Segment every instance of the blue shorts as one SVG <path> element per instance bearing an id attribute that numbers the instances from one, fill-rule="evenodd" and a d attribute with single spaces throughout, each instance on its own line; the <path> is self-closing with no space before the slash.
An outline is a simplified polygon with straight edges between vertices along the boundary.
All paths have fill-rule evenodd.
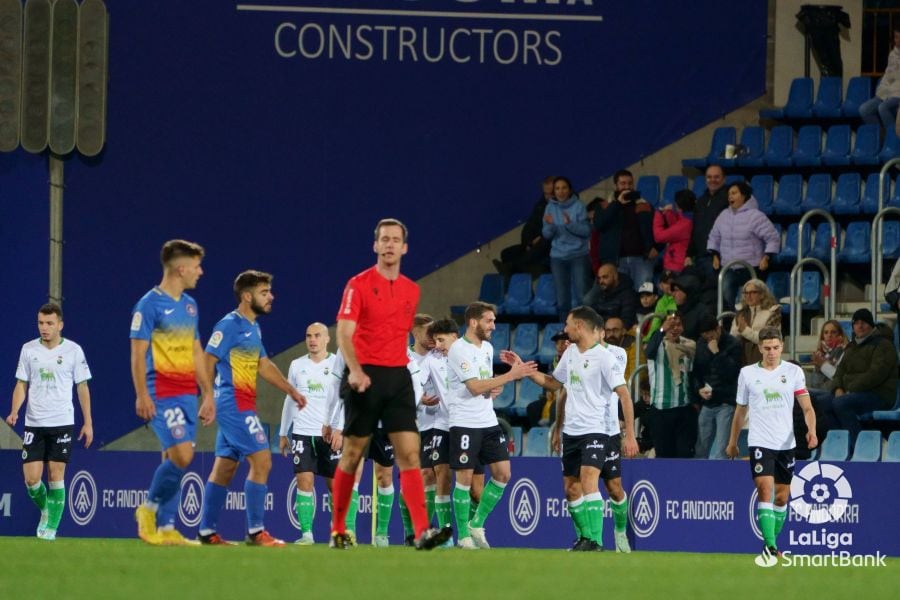
<path id="1" fill-rule="evenodd" d="M 164 450 L 181 443 L 195 441 L 198 409 L 198 401 L 196 395 L 184 395 L 156 400 L 156 415 L 150 423 Z"/>
<path id="2" fill-rule="evenodd" d="M 232 407 L 224 408 L 217 406 L 216 418 L 218 427 L 215 450 L 215 456 L 239 461 L 247 456 L 263 450 L 269 451 L 269 443 L 267 434 L 256 412 L 252 410 L 240 412 Z"/>

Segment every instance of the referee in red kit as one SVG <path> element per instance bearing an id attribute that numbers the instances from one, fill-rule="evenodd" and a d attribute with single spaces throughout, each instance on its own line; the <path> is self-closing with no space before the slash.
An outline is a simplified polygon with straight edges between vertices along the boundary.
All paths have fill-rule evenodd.
<path id="1" fill-rule="evenodd" d="M 376 265 L 351 278 L 346 286 L 337 318 L 338 344 L 347 365 L 341 391 L 346 413 L 342 454 L 333 481 L 332 545 L 339 550 L 354 545 L 355 541 L 345 528 L 345 520 L 351 497 L 356 470 L 380 421 L 394 448 L 395 460 L 400 472 L 401 493 L 408 508 L 415 532 L 415 548 L 426 551 L 447 541 L 452 535 L 452 528 L 429 529 L 423 482 L 420 469 L 420 440 L 417 427 L 414 391 L 408 368 L 407 345 L 420 295 L 418 285 L 400 273 L 400 260 L 407 251 L 407 226 L 395 219 L 383 219 L 376 225 L 373 249 L 377 256 Z"/>

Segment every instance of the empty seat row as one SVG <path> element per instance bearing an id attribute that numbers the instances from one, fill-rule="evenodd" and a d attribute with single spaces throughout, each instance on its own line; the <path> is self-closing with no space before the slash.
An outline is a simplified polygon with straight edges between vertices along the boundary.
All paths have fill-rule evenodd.
<path id="1" fill-rule="evenodd" d="M 785 174 L 778 179 L 776 187 L 774 177 L 767 175 L 759 175 L 754 177 L 751 183 L 761 211 L 768 214 L 797 216 L 813 209 L 822 209 L 838 215 L 876 214 L 879 206 L 878 184 L 879 174 L 874 172 L 866 177 L 864 187 L 862 177 L 858 172 L 840 174 L 835 182 L 829 173 L 815 173 L 808 178 L 804 189 L 803 175 L 797 174 Z M 883 206 L 900 207 L 900 176 L 892 194 L 890 178 L 885 178 L 883 201 Z"/>
<path id="2" fill-rule="evenodd" d="M 843 81 L 838 77 L 822 77 L 819 83 L 818 94 L 814 96 L 814 83 L 811 77 L 803 77 L 794 79 L 791 84 L 787 102 L 784 107 L 759 111 L 760 119 L 784 119 L 860 117 L 859 107 L 873 96 L 872 81 L 870 77 L 859 76 L 849 79 L 846 94 L 842 99 Z"/>
<path id="3" fill-rule="evenodd" d="M 827 263 L 830 257 L 832 243 L 837 250 L 838 263 L 861 264 L 871 262 L 871 246 L 872 224 L 868 221 L 853 221 L 844 229 L 837 225 L 836 238 L 832 241 L 830 224 L 826 222 L 816 225 L 808 224 L 804 226 L 802 244 L 804 257 L 813 257 Z M 777 264 L 790 265 L 796 263 L 799 232 L 799 223 L 790 223 L 785 231 L 781 249 L 776 258 Z M 882 252 L 884 258 L 897 259 L 900 255 L 900 221 L 883 221 Z M 776 228 L 781 234 L 782 228 L 776 223 Z"/>
<path id="4" fill-rule="evenodd" d="M 882 435 L 880 431 L 874 430 L 864 430 L 859 433 L 856 440 L 852 456 L 849 460 L 853 462 L 900 462 L 900 431 L 895 431 L 890 434 L 886 448 L 882 456 Z M 846 461 L 850 455 L 849 449 L 849 434 L 847 430 L 831 430 L 827 434 L 816 459 L 822 461 Z"/>

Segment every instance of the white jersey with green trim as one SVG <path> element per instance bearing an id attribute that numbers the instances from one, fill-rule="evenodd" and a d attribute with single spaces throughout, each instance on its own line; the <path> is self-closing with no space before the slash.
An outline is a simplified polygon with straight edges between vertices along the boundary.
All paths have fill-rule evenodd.
<path id="1" fill-rule="evenodd" d="M 15 378 L 28 384 L 28 390 L 25 420 L 25 425 L 31 427 L 53 427 L 74 425 L 73 386 L 91 380 L 91 374 L 81 347 L 73 341 L 64 338 L 54 348 L 48 349 L 39 338 L 28 342 L 22 346 Z"/>
<path id="2" fill-rule="evenodd" d="M 620 433 L 617 405 L 619 400 L 614 388 L 625 385 L 624 370 L 618 358 L 611 352 L 598 343 L 582 353 L 575 344 L 571 344 L 565 351 L 553 373 L 554 378 L 565 385 L 567 394 L 563 432 L 575 436 L 599 433 L 614 435 Z M 616 398 L 616 403 L 611 402 L 611 398 Z"/>
<path id="3" fill-rule="evenodd" d="M 760 447 L 772 450 L 788 450 L 796 447 L 793 425 L 793 407 L 795 396 L 807 394 L 805 376 L 802 368 L 792 363 L 782 361 L 779 366 L 771 370 L 766 369 L 759 363 L 742 367 L 739 376 L 736 403 L 740 405 L 749 407 L 749 422 L 748 447 Z"/>
<path id="4" fill-rule="evenodd" d="M 487 341 L 482 341 L 479 347 L 463 337 L 453 343 L 448 353 L 449 383 L 448 407 L 451 427 L 486 428 L 499 425 L 493 409 L 493 401 L 489 391 L 479 395 L 472 395 L 464 383 L 472 379 L 486 380 L 493 377 L 493 346 Z"/>
<path id="5" fill-rule="evenodd" d="M 307 354 L 292 361 L 290 365 L 287 378 L 290 384 L 303 394 L 307 401 L 306 407 L 302 411 L 297 407 L 296 403 L 289 395 L 285 396 L 280 429 L 280 436 L 290 437 L 291 433 L 309 436 L 322 436 L 322 425 L 330 419 L 326 412 L 328 407 L 329 387 L 335 385 L 338 381 L 333 374 L 335 366 L 335 355 L 328 352 L 323 359 L 317 362 Z"/>
<path id="6" fill-rule="evenodd" d="M 423 378 L 427 379 L 426 393 L 435 394 L 440 398 L 440 402 L 435 406 L 429 407 L 419 404 L 417 418 L 419 422 L 421 432 L 430 429 L 438 429 L 444 431 L 449 431 L 450 423 L 449 411 L 447 401 L 449 394 L 449 376 L 448 359 L 439 350 L 432 350 L 421 363 Z M 427 391 L 433 389 L 433 393 Z"/>

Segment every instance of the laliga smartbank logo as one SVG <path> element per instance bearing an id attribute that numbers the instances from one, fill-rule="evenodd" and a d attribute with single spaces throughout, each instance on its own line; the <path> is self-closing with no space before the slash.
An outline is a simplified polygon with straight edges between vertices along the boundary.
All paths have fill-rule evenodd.
<path id="1" fill-rule="evenodd" d="M 775 555 L 765 552 L 754 559 L 756 565 L 767 568 L 779 565 L 785 567 L 841 567 L 886 566 L 885 560 L 886 556 L 879 551 L 874 555 L 852 553 L 853 533 L 845 531 L 835 531 L 828 526 L 845 522 L 856 522 L 856 511 L 851 512 L 853 494 L 851 485 L 841 468 L 830 464 L 811 462 L 791 478 L 789 511 L 794 520 L 820 526 L 812 530 L 799 532 L 790 527 L 787 532 L 789 547 L 829 550 L 829 553 L 796 553 L 788 549 Z M 756 492 L 751 503 L 755 506 Z M 754 532 L 759 531 L 754 522 Z"/>

